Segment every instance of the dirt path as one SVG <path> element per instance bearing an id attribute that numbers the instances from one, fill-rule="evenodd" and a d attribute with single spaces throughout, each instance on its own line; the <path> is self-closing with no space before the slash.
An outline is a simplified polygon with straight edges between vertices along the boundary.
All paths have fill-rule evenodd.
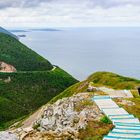
<path id="1" fill-rule="evenodd" d="M 55 66 L 54 65 L 51 71 L 53 71 L 58 67 Z"/>
<path id="2" fill-rule="evenodd" d="M 45 105 L 43 106 L 38 110 L 34 113 L 21 124 L 23 124 L 21 128 L 24 128 L 22 129 L 27 128 L 32 128 L 35 121 L 39 119 L 42 115 L 46 107 Z"/>

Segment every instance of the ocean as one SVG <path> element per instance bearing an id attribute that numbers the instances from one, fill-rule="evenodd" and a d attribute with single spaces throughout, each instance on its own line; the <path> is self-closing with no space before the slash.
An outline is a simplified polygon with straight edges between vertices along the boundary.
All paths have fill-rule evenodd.
<path id="1" fill-rule="evenodd" d="M 34 30 L 30 30 L 27 32 L 20 31 L 14 32 L 17 35 L 26 35 L 26 37 L 20 37 L 20 41 L 50 61 L 52 64 L 57 65 L 63 69 L 68 72 L 76 78 L 80 80 L 84 80 L 91 74 L 98 71 L 107 71 L 117 73 L 122 75 L 136 78 L 140 78 L 140 27 L 90 27 L 88 28 L 62 28 L 48 29 Z"/>

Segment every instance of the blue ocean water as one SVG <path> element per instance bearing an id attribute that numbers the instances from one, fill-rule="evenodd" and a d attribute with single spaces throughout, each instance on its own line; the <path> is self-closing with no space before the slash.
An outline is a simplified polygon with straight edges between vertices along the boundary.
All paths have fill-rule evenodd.
<path id="1" fill-rule="evenodd" d="M 140 27 L 95 27 L 91 28 L 56 28 L 59 30 L 34 30 L 27 32 L 18 32 L 14 34 L 23 34 L 27 36 L 24 38 L 20 38 L 20 41 L 27 45 L 29 47 L 34 50 L 54 64 L 59 66 L 65 70 L 78 79 L 82 80 L 86 78 L 94 72 L 99 71 L 108 71 L 117 73 L 122 75 L 136 78 L 140 78 Z"/>

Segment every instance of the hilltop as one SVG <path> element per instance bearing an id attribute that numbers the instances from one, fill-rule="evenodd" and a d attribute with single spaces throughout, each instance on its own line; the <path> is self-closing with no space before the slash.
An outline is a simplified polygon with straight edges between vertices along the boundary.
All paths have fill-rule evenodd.
<path id="1" fill-rule="evenodd" d="M 55 67 L 47 60 L 32 50 L 27 47 L 18 40 L 12 36 L 4 33 L 0 33 L 0 89 L 0 128 L 1 130 L 5 129 L 15 122 L 26 117 L 35 111 L 40 107 L 45 104 L 50 100 L 68 87 L 72 85 L 78 81 L 70 75 L 59 67 Z"/>
<path id="2" fill-rule="evenodd" d="M 104 86 L 115 89 L 128 89 L 133 90 L 140 86 L 140 80 L 139 80 L 132 78 L 122 76 L 114 73 L 108 72 L 96 72 L 91 75 L 85 80 L 81 82 L 75 84 L 68 88 L 63 92 L 57 96 L 52 99 L 51 101 L 52 103 L 58 100 L 59 99 L 66 97 L 69 97 L 80 92 L 86 92 L 89 85 L 89 83 L 93 82 L 93 85 L 97 87 L 101 87 Z"/>

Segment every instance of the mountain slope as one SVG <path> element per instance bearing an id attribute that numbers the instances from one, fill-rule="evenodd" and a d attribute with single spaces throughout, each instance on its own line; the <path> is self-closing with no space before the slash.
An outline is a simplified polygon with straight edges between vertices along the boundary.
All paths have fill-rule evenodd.
<path id="1" fill-rule="evenodd" d="M 19 119 L 24 117 L 38 109 L 41 106 L 45 104 L 55 96 L 57 95 L 68 87 L 76 83 L 78 81 L 75 79 L 70 75 L 58 67 L 54 68 L 53 67 L 50 62 L 49 62 L 45 59 L 24 45 L 14 38 L 6 34 L 2 33 L 0 33 L 0 61 L 13 66 L 16 68 L 17 72 L 9 73 L 0 73 L 0 129 L 4 129 L 8 127 Z"/>
<path id="2" fill-rule="evenodd" d="M 18 41 L 14 38 L 6 34 L 0 33 L 0 61 L 3 61 L 14 66 L 17 70 L 18 71 L 38 71 L 47 70 L 51 70 L 53 67 L 47 60 L 40 56 L 35 52 L 28 48 L 20 42 Z"/>
<path id="3" fill-rule="evenodd" d="M 18 37 L 10 32 L 1 27 L 0 28 L 0 33 L 8 34 L 9 35 L 17 39 L 18 39 Z"/>
<path id="4" fill-rule="evenodd" d="M 68 74 L 59 68 L 57 68 L 53 71 L 35 72 L 31 72 L 9 73 L 0 73 L 0 79 L 4 79 L 0 81 L 0 128 L 5 128 L 7 125 L 7 121 L 9 126 L 9 122 L 28 114 L 34 111 L 41 106 L 46 103 L 55 96 L 57 95 L 65 89 L 76 82 L 76 80 Z M 5 82 L 5 81 L 9 76 L 11 80 L 9 82 Z"/>

